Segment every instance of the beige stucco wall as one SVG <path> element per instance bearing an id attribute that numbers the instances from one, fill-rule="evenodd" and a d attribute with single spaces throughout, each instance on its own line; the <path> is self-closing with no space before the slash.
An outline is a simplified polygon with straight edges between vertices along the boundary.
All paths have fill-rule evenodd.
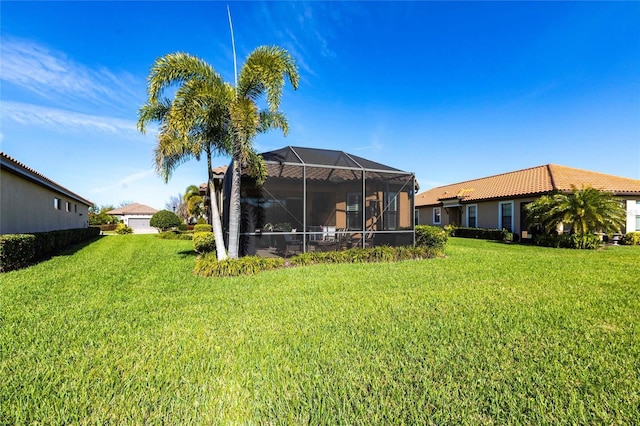
<path id="1" fill-rule="evenodd" d="M 520 210 L 522 204 L 535 200 L 535 198 L 523 198 L 519 199 L 514 199 L 463 204 L 460 209 L 460 226 L 467 226 L 467 205 L 477 205 L 477 227 L 482 228 L 498 228 L 499 222 L 499 204 L 502 202 L 513 202 L 513 225 L 515 233 L 521 234 L 521 225 Z M 426 225 L 434 225 L 433 220 L 433 214 L 434 206 L 422 207 L 417 208 L 419 212 L 419 224 Z M 441 223 L 434 226 L 445 226 L 451 223 L 450 216 L 446 209 L 442 207 Z"/>
<path id="2" fill-rule="evenodd" d="M 46 188 L 2 169 L 0 173 L 0 234 L 7 234 L 41 232 L 56 230 L 88 227 L 88 206 L 62 194 Z M 54 209 L 54 198 L 60 198 L 60 210 Z M 70 202 L 70 212 L 66 211 L 66 202 Z"/>

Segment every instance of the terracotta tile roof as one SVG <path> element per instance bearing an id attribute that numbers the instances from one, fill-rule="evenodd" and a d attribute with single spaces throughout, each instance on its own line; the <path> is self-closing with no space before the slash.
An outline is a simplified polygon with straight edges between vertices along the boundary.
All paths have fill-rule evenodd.
<path id="1" fill-rule="evenodd" d="M 227 165 L 223 165 L 212 169 L 214 175 L 219 177 L 224 176 L 226 172 L 228 167 Z"/>
<path id="2" fill-rule="evenodd" d="M 640 194 L 640 180 L 631 179 L 553 164 L 540 166 L 482 178 L 434 188 L 416 195 L 415 202 L 416 207 L 434 205 L 438 205 L 444 200 L 458 199 L 465 203 L 496 199 L 512 198 L 541 195 L 553 191 L 570 191 L 572 183 L 575 187 L 590 186 L 599 189 L 610 191 L 618 195 Z"/>
<path id="3" fill-rule="evenodd" d="M 149 206 L 137 203 L 133 203 L 126 206 L 114 209 L 107 212 L 107 214 L 112 215 L 152 215 L 159 211 Z"/>
<path id="4" fill-rule="evenodd" d="M 92 206 L 93 202 L 71 191 L 59 184 L 48 178 L 42 174 L 20 162 L 12 157 L 1 151 L 0 152 L 0 164 L 2 168 L 8 170 L 32 181 L 38 184 L 49 188 L 55 191 L 68 196 L 88 206 Z"/>

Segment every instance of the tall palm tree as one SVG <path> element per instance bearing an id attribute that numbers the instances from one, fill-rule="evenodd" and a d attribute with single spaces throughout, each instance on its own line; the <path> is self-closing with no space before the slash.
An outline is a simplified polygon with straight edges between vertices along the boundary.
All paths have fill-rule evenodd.
<path id="1" fill-rule="evenodd" d="M 560 224 L 570 224 L 572 234 L 583 235 L 596 232 L 612 233 L 619 232 L 626 220 L 626 211 L 619 201 L 615 199 L 610 192 L 600 190 L 587 186 L 580 189 L 572 185 L 572 191 L 568 194 L 557 194 L 549 196 L 542 196 L 537 200 L 527 205 L 529 220 L 533 223 L 540 223 L 549 234 L 557 230 Z"/>
<path id="2" fill-rule="evenodd" d="M 218 154 L 231 154 L 231 140 L 229 136 L 228 106 L 233 99 L 234 92 L 231 86 L 225 83 L 218 73 L 206 62 L 194 56 L 184 53 L 172 53 L 155 60 L 148 78 L 148 102 L 139 109 L 138 129 L 144 134 L 146 124 L 152 121 L 159 122 L 158 144 L 154 150 L 156 169 L 167 182 L 176 167 L 193 158 L 199 160 L 202 155 L 206 155 L 212 217 L 212 225 L 215 236 L 217 259 L 222 260 L 227 257 L 218 208 L 213 181 L 212 156 Z M 175 92 L 173 101 L 162 97 L 165 90 L 174 85 L 179 86 Z"/>
<path id="3" fill-rule="evenodd" d="M 253 167 L 259 183 L 264 180 L 265 174 L 264 164 L 256 158 L 253 146 L 253 140 L 258 133 L 274 128 L 281 129 L 286 136 L 288 125 L 285 115 L 278 110 L 286 78 L 295 90 L 298 86 L 299 78 L 297 67 L 293 58 L 285 49 L 277 46 L 262 46 L 255 49 L 247 58 L 241 70 L 235 90 L 235 95 L 229 109 L 230 120 L 233 133 L 232 172 L 229 224 L 229 256 L 236 259 L 238 255 L 240 222 L 240 191 L 241 171 L 244 166 Z M 258 98 L 266 97 L 267 109 L 261 111 L 257 104 Z"/>
<path id="4" fill-rule="evenodd" d="M 277 46 L 262 46 L 254 50 L 248 57 L 241 70 L 236 88 L 224 82 L 217 72 L 203 60 L 184 53 L 176 53 L 163 56 L 153 64 L 148 80 L 148 103 L 140 109 L 139 129 L 144 132 L 144 124 L 150 121 L 160 121 L 161 127 L 155 152 L 158 171 L 166 177 L 180 164 L 194 157 L 198 159 L 203 152 L 207 153 L 210 193 L 214 193 L 211 159 L 212 152 L 230 154 L 232 158 L 232 181 L 229 214 L 229 257 L 237 258 L 239 245 L 240 187 L 241 168 L 247 167 L 260 183 L 267 176 L 264 165 L 252 146 L 255 134 L 278 127 L 286 134 L 289 128 L 285 115 L 278 110 L 286 77 L 297 90 L 299 77 L 295 62 L 287 51 Z M 219 218 L 217 204 L 212 195 L 211 206 L 216 244 L 223 243 L 221 227 L 219 236 L 216 230 L 216 218 Z M 165 90 L 172 85 L 179 85 L 172 102 L 161 97 Z M 256 103 L 262 96 L 266 96 L 267 109 L 261 111 Z M 217 246 L 218 259 L 224 258 Z"/>

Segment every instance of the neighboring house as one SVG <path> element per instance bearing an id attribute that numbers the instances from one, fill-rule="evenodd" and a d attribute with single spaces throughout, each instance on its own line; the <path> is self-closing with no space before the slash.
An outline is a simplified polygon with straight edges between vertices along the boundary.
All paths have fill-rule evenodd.
<path id="1" fill-rule="evenodd" d="M 578 188 L 589 186 L 598 189 L 610 191 L 624 203 L 627 211 L 627 220 L 624 232 L 640 231 L 640 180 L 626 178 L 552 164 L 535 167 L 434 188 L 416 195 L 416 223 L 441 226 L 452 224 L 468 227 L 508 229 L 521 238 L 530 238 L 524 206 L 542 195 L 558 192 L 570 192 L 572 184 Z"/>
<path id="2" fill-rule="evenodd" d="M 4 153 L 0 151 L 0 234 L 9 234 L 41 232 L 88 227 L 88 210 L 92 202 L 78 195 Z"/>
<path id="3" fill-rule="evenodd" d="M 276 238 L 294 240 L 287 245 L 297 244 L 300 251 L 324 247 L 317 239 L 333 242 L 341 237 L 353 245 L 361 246 L 382 245 L 414 245 L 414 224 L 413 217 L 416 182 L 413 173 L 397 169 L 340 151 L 287 146 L 281 149 L 260 154 L 266 164 L 267 178 L 263 185 L 257 186 L 252 178 L 243 173 L 241 195 L 241 254 L 254 254 L 265 248 Z M 232 171 L 230 167 L 224 179 L 224 230 L 228 229 L 229 197 Z"/>
<path id="4" fill-rule="evenodd" d="M 126 225 L 132 228 L 134 233 L 139 234 L 152 233 L 156 233 L 157 229 L 150 226 L 150 219 L 157 211 L 157 210 L 149 206 L 137 203 L 134 203 L 129 205 L 108 211 L 107 214 L 117 217 L 122 222 Z"/>

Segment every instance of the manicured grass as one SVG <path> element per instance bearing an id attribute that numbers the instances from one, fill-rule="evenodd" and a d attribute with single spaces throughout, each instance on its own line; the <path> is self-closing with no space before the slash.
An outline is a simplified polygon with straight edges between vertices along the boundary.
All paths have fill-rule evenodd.
<path id="1" fill-rule="evenodd" d="M 208 279 L 192 275 L 194 257 L 190 241 L 161 240 L 152 235 L 107 236 L 76 251 L 24 270 L 0 274 L 0 424 L 200 423 L 427 424 L 640 424 L 640 247 L 612 247 L 599 252 L 551 249 L 460 239 L 449 240 L 448 258 L 387 264 L 319 265 L 266 272 L 250 277 Z"/>

